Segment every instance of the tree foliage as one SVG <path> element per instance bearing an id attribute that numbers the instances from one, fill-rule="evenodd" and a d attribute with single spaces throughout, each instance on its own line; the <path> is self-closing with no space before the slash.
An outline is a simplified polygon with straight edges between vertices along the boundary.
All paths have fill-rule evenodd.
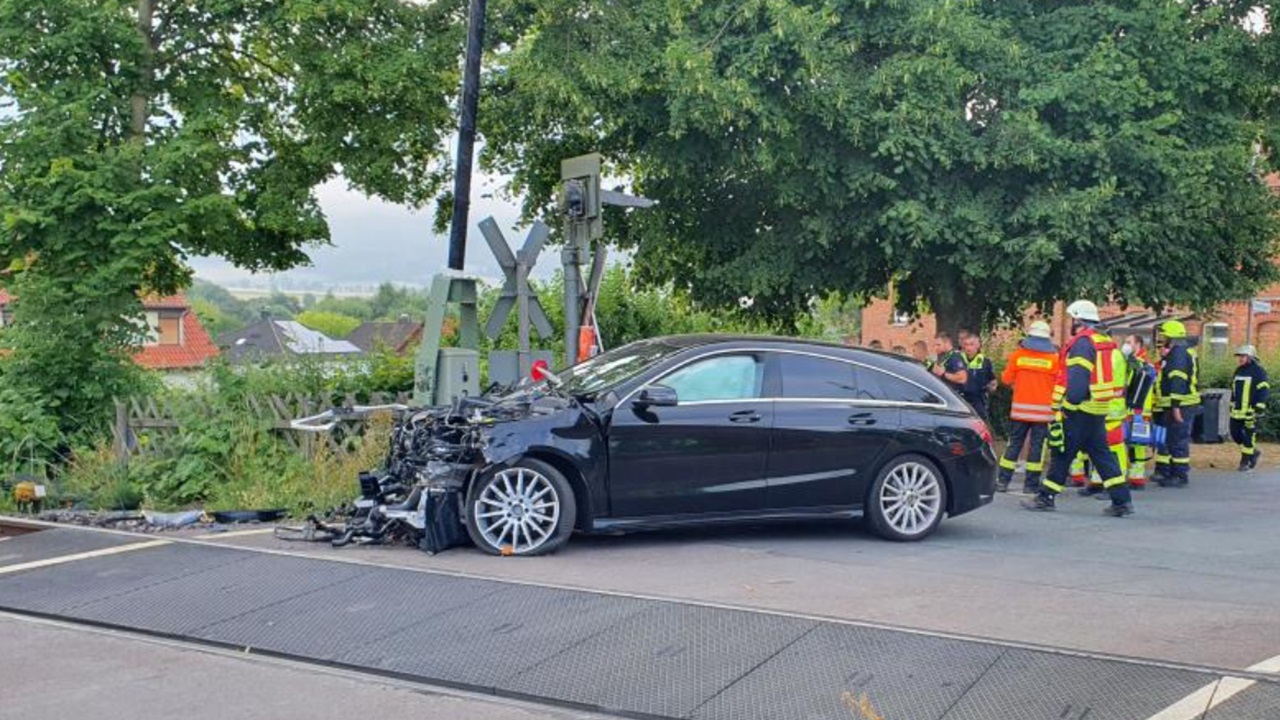
<path id="1" fill-rule="evenodd" d="M 356 188 L 394 201 L 420 204 L 438 190 L 442 174 L 436 159 L 451 125 L 450 97 L 456 90 L 460 31 L 453 1 L 419 5 L 392 0 L 129 0 L 0 0 L 0 148 L 0 265 L 15 268 L 11 289 L 19 296 L 13 331 L 5 333 L 15 378 L 33 386 L 69 428 L 102 419 L 105 399 L 126 389 L 126 352 L 136 344 L 140 293 L 175 291 L 189 279 L 186 256 L 219 255 L 249 269 L 284 269 L 306 261 L 306 246 L 327 241 L 329 231 L 312 189 L 340 172 Z"/>
<path id="2" fill-rule="evenodd" d="M 784 317 L 812 298 L 836 291 L 862 297 L 894 288 L 899 307 L 915 310 L 922 300 L 948 329 L 1013 317 L 1029 303 L 1081 296 L 1150 305 L 1206 306 L 1244 296 L 1273 278 L 1277 204 L 1259 180 L 1270 164 L 1253 147 L 1275 148 L 1275 36 L 1246 30 L 1251 3 L 1160 0 L 964 3 L 911 0 L 883 3 L 848 0 L 746 0 L 730 3 L 580 0 L 510 0 L 502 5 L 511 17 L 535 8 L 532 21 L 496 54 L 484 112 L 487 163 L 513 173 L 531 214 L 545 210 L 556 194 L 559 159 L 598 149 L 658 208 L 615 218 L 611 234 L 635 248 L 636 265 L 649 280 L 676 282 L 701 300 L 727 307 L 750 295 L 757 310 Z M 1275 20 L 1274 2 L 1263 8 Z"/>
<path id="3" fill-rule="evenodd" d="M 311 329 L 322 333 L 329 337 L 339 339 L 344 338 L 361 325 L 362 321 L 358 318 L 331 312 L 316 310 L 307 310 L 297 315 L 296 321 Z"/>

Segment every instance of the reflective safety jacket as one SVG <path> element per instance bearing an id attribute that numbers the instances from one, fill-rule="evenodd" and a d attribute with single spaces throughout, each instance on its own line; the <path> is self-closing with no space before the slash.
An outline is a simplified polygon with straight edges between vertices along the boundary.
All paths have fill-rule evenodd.
<path id="1" fill-rule="evenodd" d="M 1169 347 L 1162 362 L 1157 390 L 1156 409 L 1164 409 L 1199 405 L 1201 400 L 1198 389 L 1198 363 L 1196 357 L 1191 353 L 1185 340 L 1180 338 L 1170 341 Z"/>
<path id="2" fill-rule="evenodd" d="M 1013 420 L 1034 423 L 1048 423 L 1054 419 L 1053 396 L 1059 370 L 1059 355 L 1055 348 L 1047 351 L 1030 349 L 1023 343 L 1009 357 L 1000 380 L 1014 389 L 1010 415 Z M 1045 341 L 1046 347 L 1053 348 L 1052 344 Z"/>
<path id="3" fill-rule="evenodd" d="M 986 404 L 986 386 L 995 379 L 993 364 L 980 352 L 971 359 L 961 353 L 966 363 L 967 375 L 961 394 L 967 401 L 976 406 Z"/>
<path id="4" fill-rule="evenodd" d="M 1230 416 L 1234 419 L 1247 419 L 1254 416 L 1256 412 L 1265 409 L 1269 398 L 1269 382 L 1267 372 L 1255 359 L 1238 367 L 1233 379 Z"/>
<path id="5" fill-rule="evenodd" d="M 1104 416 L 1112 412 L 1117 400 L 1124 396 L 1125 358 L 1112 338 L 1092 327 L 1085 327 L 1064 346 L 1054 395 L 1056 403 L 1066 410 Z"/>

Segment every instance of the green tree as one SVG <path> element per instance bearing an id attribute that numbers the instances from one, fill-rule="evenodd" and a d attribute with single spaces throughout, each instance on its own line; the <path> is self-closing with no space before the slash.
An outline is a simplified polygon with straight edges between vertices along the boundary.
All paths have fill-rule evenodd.
<path id="1" fill-rule="evenodd" d="M 28 384 L 62 420 L 64 430 L 103 422 L 109 397 L 128 389 L 128 351 L 138 341 L 139 293 L 176 291 L 190 279 L 183 259 L 190 255 L 221 255 L 246 268 L 280 270 L 306 261 L 306 246 L 327 241 L 328 228 L 312 189 L 339 172 L 356 188 L 394 201 L 421 204 L 439 189 L 438 156 L 451 125 L 449 98 L 457 88 L 458 17 L 452 1 L 420 5 L 391 0 L 216 0 L 0 0 L 0 147 L 0 265 L 16 267 L 11 289 L 20 297 L 13 330 L 4 334 L 15 381 Z"/>
<path id="2" fill-rule="evenodd" d="M 560 159 L 598 149 L 658 207 L 633 214 L 612 213 L 610 237 L 633 247 L 641 279 L 685 287 L 699 300 L 727 308 L 749 295 L 753 310 L 784 318 L 832 290 L 860 299 L 894 288 L 902 309 L 930 308 L 946 329 L 990 324 L 1035 302 L 1080 296 L 1140 304 L 1204 306 L 1244 296 L 1275 276 L 1276 202 L 1257 179 L 1268 163 L 1254 154 L 1255 140 L 1270 151 L 1274 76 L 1257 56 L 1274 37 L 1250 33 L 1241 18 L 1254 3 L 1193 3 L 1164 0 L 969 3 L 754 0 L 733 3 L 607 2 L 603 0 L 542 0 L 529 27 L 516 31 L 496 56 L 484 111 L 486 163 L 514 174 L 530 215 L 545 211 L 556 195 Z M 512 18 L 531 3 L 511 0 L 502 6 Z"/>
<path id="3" fill-rule="evenodd" d="M 211 333 L 218 334 L 243 327 L 257 319 L 254 309 L 221 286 L 196 277 L 186 291 L 186 295 L 194 310 Z"/>
<path id="4" fill-rule="evenodd" d="M 297 315 L 296 320 L 304 326 L 336 339 L 344 338 L 362 324 L 361 319 L 337 313 L 315 310 L 307 310 Z"/>
<path id="5" fill-rule="evenodd" d="M 332 293 L 328 293 L 325 297 L 316 302 L 310 309 L 317 311 L 337 313 L 365 320 L 376 319 L 369 300 L 363 298 L 351 297 L 336 298 Z"/>
<path id="6" fill-rule="evenodd" d="M 218 306 L 206 300 L 196 299 L 190 301 L 192 310 L 208 332 L 215 338 L 223 333 L 237 329 L 243 325 L 238 320 L 228 315 Z"/>

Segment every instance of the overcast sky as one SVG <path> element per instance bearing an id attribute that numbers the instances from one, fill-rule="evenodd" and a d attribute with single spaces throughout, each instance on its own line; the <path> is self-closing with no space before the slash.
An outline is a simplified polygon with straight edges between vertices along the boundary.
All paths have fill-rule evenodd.
<path id="1" fill-rule="evenodd" d="M 330 224 L 332 245 L 309 249 L 313 265 L 274 275 L 281 288 L 295 287 L 303 283 L 320 283 L 326 286 L 378 283 L 388 281 L 428 286 L 433 275 L 447 267 L 448 236 L 432 232 L 432 213 L 428 210 L 417 211 L 372 198 L 347 188 L 345 180 L 337 179 L 318 188 L 318 197 Z M 494 216 L 514 250 L 523 243 L 527 228 L 517 226 L 520 211 L 516 203 L 493 196 L 506 179 L 479 173 L 474 176 L 466 257 L 466 272 L 486 278 L 501 279 L 501 272 L 477 226 L 485 217 Z M 253 275 L 217 258 L 194 258 L 191 263 L 199 277 L 227 286 L 261 285 L 270 281 L 271 275 Z M 548 245 L 540 255 L 534 276 L 549 277 L 558 267 L 559 252 Z"/>

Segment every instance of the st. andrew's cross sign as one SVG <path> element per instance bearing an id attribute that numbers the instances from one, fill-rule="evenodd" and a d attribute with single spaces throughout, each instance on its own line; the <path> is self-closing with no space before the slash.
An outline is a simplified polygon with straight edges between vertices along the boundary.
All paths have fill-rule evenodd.
<path id="1" fill-rule="evenodd" d="M 522 377 L 528 375 L 532 362 L 530 339 L 530 326 L 543 339 L 551 337 L 554 330 L 536 294 L 529 284 L 529 275 L 549 235 L 549 227 L 540 221 L 535 221 L 521 249 L 513 254 L 496 221 L 491 216 L 480 223 L 480 230 L 504 274 L 505 282 L 492 313 L 485 326 L 485 333 L 491 339 L 497 340 L 514 306 L 517 311 L 519 346 L 519 371 Z"/>

